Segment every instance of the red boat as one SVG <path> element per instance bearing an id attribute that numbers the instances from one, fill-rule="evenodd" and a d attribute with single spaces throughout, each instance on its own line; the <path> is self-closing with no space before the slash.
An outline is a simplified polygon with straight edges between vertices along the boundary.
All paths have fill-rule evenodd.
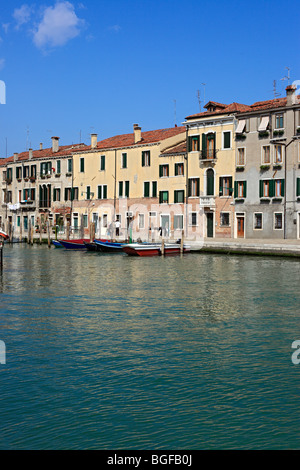
<path id="1" fill-rule="evenodd" d="M 158 256 L 162 255 L 162 245 L 154 243 L 132 243 L 134 244 L 129 244 L 122 246 L 122 250 L 126 253 L 131 256 Z M 164 246 L 164 255 L 180 254 L 181 248 L 180 244 L 176 243 L 166 243 Z M 190 251 L 190 247 L 187 245 L 183 245 L 183 252 L 186 253 Z"/>
<path id="2" fill-rule="evenodd" d="M 83 249 L 87 249 L 87 245 L 86 244 L 90 243 L 90 239 L 73 239 L 71 240 L 58 240 L 58 241 L 64 248 L 69 249 L 77 249 L 75 250 Z M 105 241 L 107 240 L 102 240 Z"/>
<path id="3" fill-rule="evenodd" d="M 7 240 L 9 237 L 4 231 L 0 230 L 0 237 L 4 239 L 5 240 Z"/>

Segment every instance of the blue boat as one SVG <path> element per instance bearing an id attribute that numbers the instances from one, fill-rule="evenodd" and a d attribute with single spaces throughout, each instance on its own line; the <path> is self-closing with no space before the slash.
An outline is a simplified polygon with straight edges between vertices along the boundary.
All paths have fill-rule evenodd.
<path id="1" fill-rule="evenodd" d="M 55 247 L 56 248 L 63 248 L 63 246 L 59 241 L 53 240 L 52 239 L 52 243 Z"/>
<path id="2" fill-rule="evenodd" d="M 95 239 L 94 242 L 100 249 L 103 252 L 115 253 L 119 252 L 123 252 L 122 247 L 126 245 L 126 243 L 119 243 L 115 242 L 103 241 Z"/>
<path id="3" fill-rule="evenodd" d="M 87 239 L 76 239 L 72 240 L 58 240 L 59 242 L 64 248 L 69 249 L 81 250 L 86 249 L 86 246 L 84 242 L 89 242 L 89 240 Z"/>

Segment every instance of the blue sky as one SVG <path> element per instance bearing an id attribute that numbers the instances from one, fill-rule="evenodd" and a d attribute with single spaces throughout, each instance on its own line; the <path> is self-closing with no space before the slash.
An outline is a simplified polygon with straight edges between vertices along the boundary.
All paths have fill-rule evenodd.
<path id="1" fill-rule="evenodd" d="M 133 123 L 138 123 L 144 131 L 180 125 L 187 115 L 199 112 L 198 91 L 202 102 L 212 100 L 226 103 L 237 102 L 248 104 L 261 100 L 274 98 L 273 81 L 277 82 L 277 92 L 284 96 L 287 81 L 280 80 L 290 71 L 290 83 L 300 79 L 299 40 L 300 7 L 298 1 L 250 1 L 192 0 L 185 2 L 174 0 L 101 0 L 63 1 L 45 0 L 41 2 L 0 0 L 0 79 L 6 83 L 6 105 L 0 104 L 0 157 L 25 150 L 29 147 L 38 148 L 41 141 L 45 147 L 51 146 L 51 135 L 59 136 L 61 145 L 82 142 L 89 143 L 91 133 L 98 133 L 99 140 L 113 135 L 132 132 Z"/>

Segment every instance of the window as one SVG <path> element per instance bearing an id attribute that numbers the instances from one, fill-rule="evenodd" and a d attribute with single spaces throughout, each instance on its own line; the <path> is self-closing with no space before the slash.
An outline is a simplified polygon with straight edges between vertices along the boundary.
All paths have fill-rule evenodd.
<path id="1" fill-rule="evenodd" d="M 206 175 L 206 195 L 209 196 L 213 196 L 215 192 L 215 185 L 214 170 L 210 168 L 210 169 L 207 170 Z"/>
<path id="2" fill-rule="evenodd" d="M 160 191 L 159 194 L 159 201 L 160 205 L 162 203 L 168 203 L 169 199 L 169 195 L 168 191 Z"/>
<path id="3" fill-rule="evenodd" d="M 247 182 L 245 181 L 236 181 L 234 184 L 234 197 L 237 198 L 246 198 L 247 192 Z"/>
<path id="4" fill-rule="evenodd" d="M 231 147 L 231 133 L 230 131 L 226 131 L 224 132 L 223 133 L 223 149 L 230 149 Z"/>
<path id="5" fill-rule="evenodd" d="M 20 227 L 20 218 L 21 220 L 20 216 L 17 216 L 17 227 Z"/>
<path id="6" fill-rule="evenodd" d="M 52 166 L 51 162 L 42 162 L 40 166 L 40 172 L 42 176 L 49 175 L 51 174 L 52 170 Z"/>
<path id="7" fill-rule="evenodd" d="M 121 160 L 121 168 L 127 168 L 127 153 L 122 153 Z"/>
<path id="8" fill-rule="evenodd" d="M 139 229 L 144 229 L 145 227 L 145 218 L 144 214 L 139 214 Z"/>
<path id="9" fill-rule="evenodd" d="M 219 178 L 219 195 L 222 196 L 231 196 L 233 191 L 232 184 L 232 177 L 226 176 Z"/>
<path id="10" fill-rule="evenodd" d="M 84 157 L 80 158 L 80 172 L 84 172 L 85 171 L 84 158 L 82 158 Z"/>
<path id="11" fill-rule="evenodd" d="M 183 176 L 184 174 L 184 163 L 175 163 L 175 173 L 174 171 L 175 176 Z"/>
<path id="12" fill-rule="evenodd" d="M 16 179 L 21 179 L 22 177 L 22 167 L 16 167 Z"/>
<path id="13" fill-rule="evenodd" d="M 242 134 L 244 132 L 246 124 L 246 120 L 239 120 L 238 123 L 238 125 L 235 132 L 237 133 L 235 134 Z"/>
<path id="14" fill-rule="evenodd" d="M 123 182 L 119 182 L 119 198 L 123 197 Z"/>
<path id="15" fill-rule="evenodd" d="M 174 230 L 178 229 L 183 230 L 183 215 L 174 215 Z"/>
<path id="16" fill-rule="evenodd" d="M 108 224 L 108 216 L 107 214 L 103 214 L 102 221 L 103 228 L 107 228 Z"/>
<path id="17" fill-rule="evenodd" d="M 142 154 L 142 166 L 145 167 L 149 167 L 150 165 L 150 151 L 143 151 Z"/>
<path id="18" fill-rule="evenodd" d="M 267 146 L 263 146 L 262 149 L 262 164 L 269 164 L 271 163 L 270 156 L 270 147 L 269 145 Z"/>
<path id="19" fill-rule="evenodd" d="M 87 186 L 86 189 L 86 199 L 89 200 L 90 200 L 91 196 L 91 191 L 90 186 Z"/>
<path id="20" fill-rule="evenodd" d="M 28 229 L 28 216 L 24 216 L 23 218 L 23 222 L 24 230 L 27 231 Z"/>
<path id="21" fill-rule="evenodd" d="M 184 190 L 175 190 L 174 193 L 174 203 L 184 203 Z"/>
<path id="22" fill-rule="evenodd" d="M 12 203 L 12 191 L 7 191 L 6 194 L 6 203 Z"/>
<path id="23" fill-rule="evenodd" d="M 263 132 L 267 131 L 267 130 L 269 126 L 269 116 L 264 116 L 260 118 L 258 118 L 259 122 L 258 129 L 259 132 Z"/>
<path id="24" fill-rule="evenodd" d="M 279 230 L 283 229 L 283 214 L 281 213 L 275 213 L 274 216 L 274 228 L 275 230 Z"/>
<path id="25" fill-rule="evenodd" d="M 61 189 L 59 188 L 54 188 L 53 191 L 53 200 L 54 202 L 59 201 L 60 201 L 61 197 Z"/>
<path id="26" fill-rule="evenodd" d="M 263 224 L 262 226 L 263 220 L 263 214 L 261 213 L 254 213 L 254 229 L 257 230 L 262 230 Z"/>
<path id="27" fill-rule="evenodd" d="M 34 188 L 30 189 L 25 189 L 27 188 L 23 189 L 23 200 L 26 201 L 35 201 L 35 190 Z M 10 202 L 12 201 L 7 201 Z"/>
<path id="28" fill-rule="evenodd" d="M 169 165 L 167 164 L 163 164 L 165 165 L 159 165 L 159 177 L 168 177 L 169 175 Z"/>
<path id="29" fill-rule="evenodd" d="M 300 179 L 298 176 L 297 180 L 296 189 L 296 196 L 299 197 L 300 197 Z"/>
<path id="30" fill-rule="evenodd" d="M 23 177 L 25 178 L 29 178 L 29 166 L 24 166 L 23 169 Z M 51 169 L 52 168 L 48 168 L 47 174 L 49 174 L 50 173 L 51 175 Z"/>
<path id="31" fill-rule="evenodd" d="M 274 163 L 277 164 L 282 164 L 283 160 L 283 146 L 279 144 L 275 144 L 277 145 L 274 145 Z"/>
<path id="32" fill-rule="evenodd" d="M 105 169 L 105 155 L 101 155 L 100 160 L 100 171 L 104 171 Z"/>
<path id="33" fill-rule="evenodd" d="M 72 189 L 73 188 L 65 188 L 65 201 L 71 201 Z"/>
<path id="34" fill-rule="evenodd" d="M 129 181 L 125 181 L 125 197 L 128 198 L 129 198 L 129 189 L 130 185 Z"/>
<path id="35" fill-rule="evenodd" d="M 68 159 L 68 165 L 67 163 L 68 173 L 72 173 L 73 167 L 73 163 L 72 159 Z"/>
<path id="36" fill-rule="evenodd" d="M 193 212 L 189 213 L 189 225 L 192 226 L 197 226 L 197 212 Z"/>
<path id="37" fill-rule="evenodd" d="M 189 197 L 199 197 L 200 193 L 200 178 L 190 178 L 189 181 Z"/>
<path id="38" fill-rule="evenodd" d="M 283 114 L 280 114 L 275 116 L 275 128 L 278 129 L 282 129 L 284 126 Z"/>
<path id="39" fill-rule="evenodd" d="M 275 197 L 284 197 L 284 184 L 285 180 L 283 179 L 278 179 L 276 180 L 275 181 Z"/>
<path id="40" fill-rule="evenodd" d="M 222 227 L 229 226 L 230 226 L 230 213 L 228 212 L 221 212 L 220 215 L 220 224 Z"/>
<path id="41" fill-rule="evenodd" d="M 188 139 L 189 145 L 189 152 L 198 151 L 200 150 L 200 136 L 198 135 L 192 135 L 194 136 L 189 136 L 189 141 Z"/>
<path id="42" fill-rule="evenodd" d="M 152 183 L 152 197 L 157 197 L 157 183 L 158 182 L 154 181 Z"/>
<path id="43" fill-rule="evenodd" d="M 35 180 L 36 176 L 36 165 L 31 165 L 30 174 L 30 178 L 34 178 Z"/>
<path id="44" fill-rule="evenodd" d="M 73 187 L 71 190 L 71 200 L 78 200 L 78 187 Z"/>
<path id="45" fill-rule="evenodd" d="M 207 134 L 202 134 L 202 149 L 201 158 L 204 159 L 214 159 L 216 156 L 216 141 L 215 143 L 216 138 L 216 134 L 212 132 L 211 132 Z"/>
<path id="46" fill-rule="evenodd" d="M 56 165 L 56 173 L 59 174 L 61 173 L 61 161 L 59 160 L 57 160 Z"/>
<path id="47" fill-rule="evenodd" d="M 238 148 L 237 151 L 237 165 L 240 166 L 244 166 L 245 164 L 245 148 Z"/>
<path id="48" fill-rule="evenodd" d="M 144 197 L 149 197 L 150 195 L 150 183 L 148 182 L 144 182 Z"/>
<path id="49" fill-rule="evenodd" d="M 84 228 L 87 228 L 88 226 L 88 215 L 84 214 L 83 217 L 83 224 Z"/>
<path id="50" fill-rule="evenodd" d="M 275 191 L 275 181 L 273 180 L 260 180 L 259 185 L 259 194 L 260 198 L 265 198 L 274 197 Z"/>
<path id="51" fill-rule="evenodd" d="M 97 192 L 98 199 L 107 199 L 107 185 L 98 185 Z"/>

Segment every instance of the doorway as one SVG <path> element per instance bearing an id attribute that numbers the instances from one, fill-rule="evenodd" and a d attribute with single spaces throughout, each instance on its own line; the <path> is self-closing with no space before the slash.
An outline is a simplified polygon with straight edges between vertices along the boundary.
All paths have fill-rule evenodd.
<path id="1" fill-rule="evenodd" d="M 244 238 L 245 234 L 245 225 L 244 227 L 245 217 L 243 216 L 237 216 L 237 238 Z"/>
<path id="2" fill-rule="evenodd" d="M 209 238 L 213 238 L 214 232 L 213 234 L 214 230 L 213 226 L 214 220 L 214 216 L 213 212 L 208 212 L 206 213 L 207 229 L 207 237 Z"/>

